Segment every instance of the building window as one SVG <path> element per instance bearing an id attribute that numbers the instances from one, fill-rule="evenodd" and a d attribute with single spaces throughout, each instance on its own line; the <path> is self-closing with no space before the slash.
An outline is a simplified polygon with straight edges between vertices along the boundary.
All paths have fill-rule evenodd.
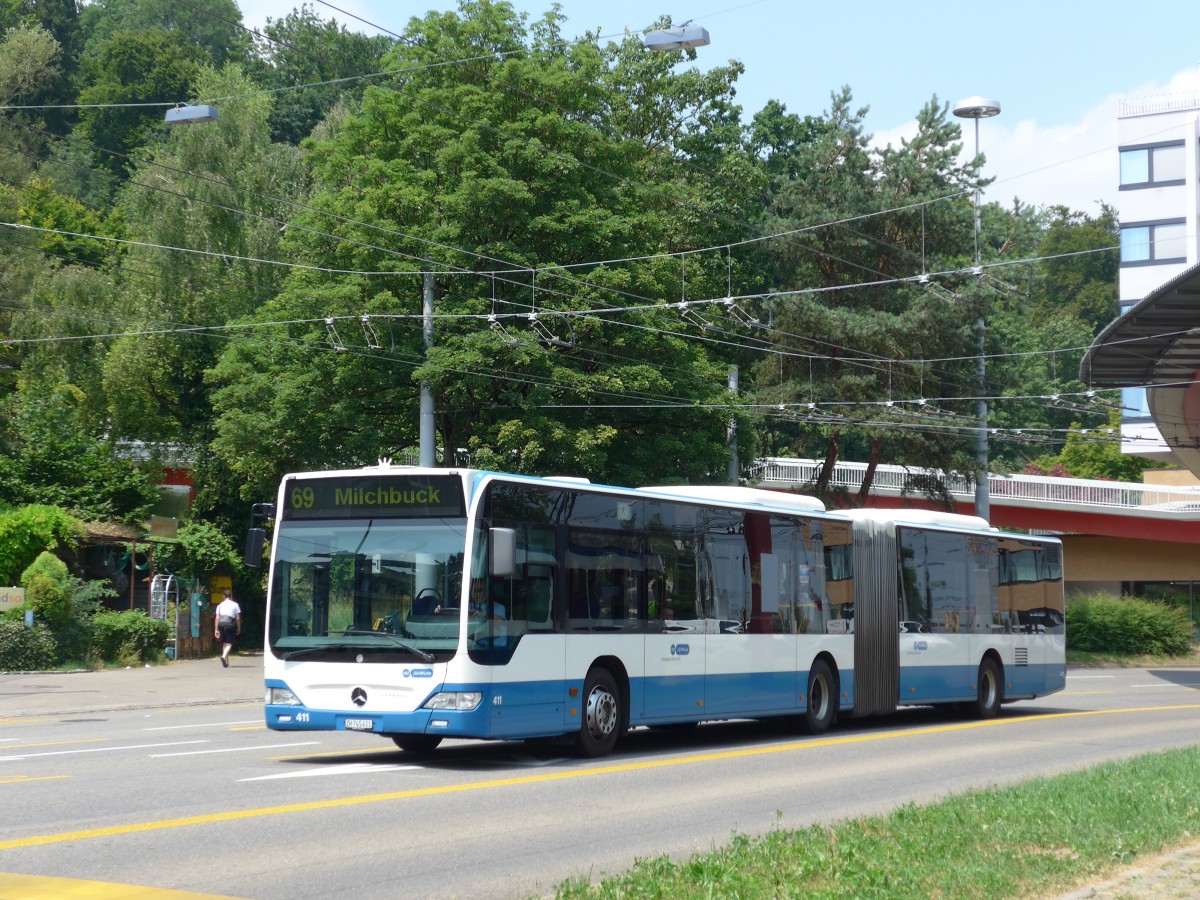
<path id="1" fill-rule="evenodd" d="M 1182 141 L 1161 144 L 1142 145 L 1120 149 L 1120 190 L 1185 184 L 1185 147 Z"/>
<path id="2" fill-rule="evenodd" d="M 1187 262 L 1187 228 L 1185 220 L 1171 220 L 1152 223 L 1140 222 L 1120 226 L 1121 265 L 1146 265 Z"/>
<path id="3" fill-rule="evenodd" d="M 1151 419 L 1146 389 L 1142 387 L 1127 387 L 1121 389 L 1122 421 L 1137 420 L 1147 420 Z"/>

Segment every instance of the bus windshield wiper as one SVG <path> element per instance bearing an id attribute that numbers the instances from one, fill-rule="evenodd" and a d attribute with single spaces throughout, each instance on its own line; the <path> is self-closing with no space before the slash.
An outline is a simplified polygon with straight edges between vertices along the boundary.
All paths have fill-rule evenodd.
<path id="1" fill-rule="evenodd" d="M 325 644 L 321 645 L 305 647 L 287 651 L 281 654 L 280 659 L 289 660 L 296 657 L 320 651 L 337 650 L 344 650 L 351 649 L 351 645 L 345 644 Z"/>
<path id="2" fill-rule="evenodd" d="M 348 636 L 366 636 L 383 637 L 393 642 L 397 647 L 415 655 L 424 662 L 431 663 L 435 661 L 435 656 L 398 638 L 390 633 L 366 629 L 349 629 L 339 633 Z"/>

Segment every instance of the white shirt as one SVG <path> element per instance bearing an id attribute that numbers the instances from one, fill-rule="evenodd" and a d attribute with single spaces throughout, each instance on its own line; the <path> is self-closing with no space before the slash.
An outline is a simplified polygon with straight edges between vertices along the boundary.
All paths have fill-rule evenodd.
<path id="1" fill-rule="evenodd" d="M 231 598 L 226 598 L 219 603 L 216 609 L 215 614 L 218 619 L 223 616 L 230 617 L 235 619 L 239 617 L 241 613 L 239 604 Z"/>

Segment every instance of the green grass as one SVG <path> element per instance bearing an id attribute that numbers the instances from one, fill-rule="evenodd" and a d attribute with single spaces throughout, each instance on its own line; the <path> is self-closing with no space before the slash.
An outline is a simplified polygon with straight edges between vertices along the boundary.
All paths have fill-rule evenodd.
<path id="1" fill-rule="evenodd" d="M 558 898 L 847 898 L 971 898 L 1034 897 L 1061 892 L 1183 842 L 1194 840 L 1200 824 L 1200 747 L 1160 753 L 1009 787 L 971 791 L 928 806 L 906 805 L 891 814 L 792 831 L 780 829 L 758 838 L 737 835 L 727 847 L 677 864 L 664 856 L 639 860 L 629 873 L 593 884 L 582 878 L 561 884 Z"/>

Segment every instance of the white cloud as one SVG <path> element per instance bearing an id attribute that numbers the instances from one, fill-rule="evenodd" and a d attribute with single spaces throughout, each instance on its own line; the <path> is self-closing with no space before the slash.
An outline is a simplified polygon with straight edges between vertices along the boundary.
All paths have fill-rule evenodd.
<path id="1" fill-rule="evenodd" d="M 1060 205 L 1095 216 L 1099 213 L 1101 201 L 1115 207 L 1118 193 L 1117 116 L 1121 99 L 1144 99 L 1160 95 L 1200 94 L 1200 68 L 1190 68 L 1176 74 L 1165 86 L 1152 81 L 1130 90 L 1110 95 L 1089 109 L 1081 109 L 1077 121 L 1046 127 L 1031 119 L 1010 123 L 1002 116 L 980 122 L 980 149 L 986 158 L 984 174 L 995 179 L 985 196 L 1008 207 L 1014 197 L 1036 207 Z M 901 138 L 911 138 L 916 132 L 915 120 L 874 134 L 873 141 L 877 146 L 898 145 Z M 963 120 L 964 156 L 974 153 L 974 123 Z"/>

